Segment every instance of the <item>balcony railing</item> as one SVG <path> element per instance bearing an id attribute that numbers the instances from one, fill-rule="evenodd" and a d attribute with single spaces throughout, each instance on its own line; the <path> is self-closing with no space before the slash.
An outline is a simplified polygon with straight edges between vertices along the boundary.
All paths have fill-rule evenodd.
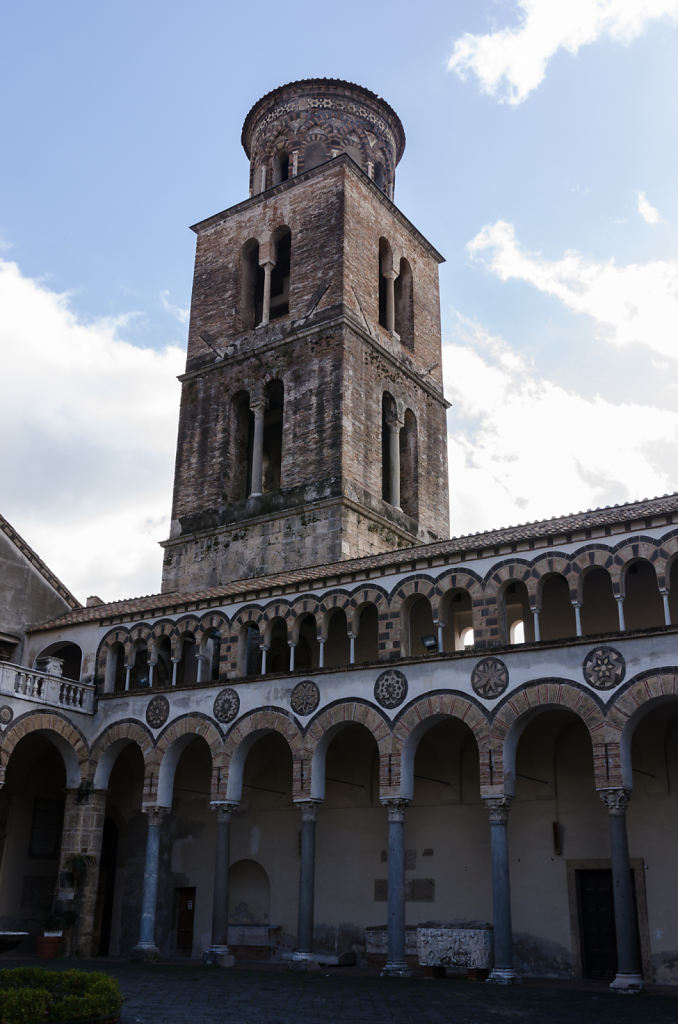
<path id="1" fill-rule="evenodd" d="M 0 666 L 0 694 L 7 695 L 50 706 L 69 709 L 90 715 L 94 713 L 95 703 L 95 685 L 75 681 L 34 669 L 3 662 Z"/>

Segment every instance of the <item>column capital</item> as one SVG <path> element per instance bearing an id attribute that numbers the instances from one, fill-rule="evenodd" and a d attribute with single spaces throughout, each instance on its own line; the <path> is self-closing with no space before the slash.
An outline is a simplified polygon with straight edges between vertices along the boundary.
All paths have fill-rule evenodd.
<path id="1" fill-rule="evenodd" d="M 317 815 L 318 807 L 322 805 L 323 801 L 316 799 L 303 799 L 293 801 L 295 805 L 299 808 L 301 812 L 302 822 L 311 822 L 315 823 L 317 820 Z"/>
<path id="2" fill-rule="evenodd" d="M 164 806 L 146 805 L 141 808 L 143 814 L 147 814 L 149 826 L 155 825 L 159 825 L 163 817 L 170 812 L 171 808 Z"/>
<path id="3" fill-rule="evenodd" d="M 393 433 L 400 431 L 404 428 L 404 417 L 401 417 L 397 414 L 390 414 L 386 416 L 386 424 L 390 431 Z"/>
<path id="4" fill-rule="evenodd" d="M 217 813 L 218 823 L 230 821 L 231 816 L 239 807 L 239 801 L 212 801 L 209 808 Z"/>
<path id="5" fill-rule="evenodd" d="M 608 811 L 611 816 L 625 816 L 631 796 L 631 789 L 627 788 L 607 788 L 597 790 L 599 796 L 607 808 Z"/>
<path id="6" fill-rule="evenodd" d="M 399 276 L 399 272 L 394 268 L 386 270 L 382 270 L 382 276 L 388 280 L 395 280 Z"/>
<path id="7" fill-rule="evenodd" d="M 265 270 L 268 268 L 273 269 L 277 262 L 269 257 L 267 257 L 259 261 L 259 266 Z"/>
<path id="8" fill-rule="evenodd" d="M 505 795 L 500 796 L 482 797 L 489 814 L 490 824 L 506 824 L 512 801 L 512 797 Z"/>
<path id="9" fill-rule="evenodd" d="M 391 798 L 387 797 L 380 800 L 381 804 L 387 809 L 389 823 L 394 822 L 404 822 L 405 811 L 410 802 L 409 800 L 401 798 Z"/>

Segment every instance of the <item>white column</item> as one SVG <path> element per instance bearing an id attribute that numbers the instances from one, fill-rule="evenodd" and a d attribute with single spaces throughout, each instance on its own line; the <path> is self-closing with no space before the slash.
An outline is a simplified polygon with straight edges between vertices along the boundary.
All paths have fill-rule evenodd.
<path id="1" fill-rule="evenodd" d="M 197 666 L 196 677 L 196 683 L 202 683 L 202 672 L 203 668 L 204 654 L 198 652 L 196 655 Z"/>
<path id="2" fill-rule="evenodd" d="M 128 663 L 125 667 L 125 689 L 127 692 L 130 688 L 130 682 L 131 670 L 132 666 Z"/>
<path id="3" fill-rule="evenodd" d="M 534 638 L 535 642 L 540 641 L 540 627 L 539 610 L 537 607 L 533 607 L 532 609 L 534 629 Z"/>
<path id="4" fill-rule="evenodd" d="M 172 658 L 172 678 L 171 685 L 176 687 L 177 679 L 177 674 L 178 668 L 179 658 Z"/>
<path id="5" fill-rule="evenodd" d="M 268 324 L 270 320 L 271 275 L 275 262 L 266 260 L 262 265 L 264 270 L 264 287 L 263 298 L 262 319 L 259 326 L 264 326 Z"/>
<path id="6" fill-rule="evenodd" d="M 403 421 L 395 419 L 388 419 L 387 423 L 389 434 L 389 457 L 390 479 L 390 504 L 397 508 L 400 508 L 400 431 L 404 425 Z"/>
<path id="7" fill-rule="evenodd" d="M 614 599 L 616 599 L 618 608 L 619 630 L 624 632 L 625 628 L 625 620 L 624 616 L 623 603 L 624 599 L 623 596 L 619 596 Z"/>
<path id="8" fill-rule="evenodd" d="M 395 334 L 395 302 L 394 285 L 395 279 L 399 274 L 393 269 L 382 272 L 386 282 L 386 328 L 391 334 Z"/>
<path id="9" fill-rule="evenodd" d="M 581 607 L 579 602 L 572 601 L 572 606 L 574 610 L 575 616 L 575 620 L 576 636 L 581 638 L 582 634 L 581 613 Z"/>
<path id="10" fill-rule="evenodd" d="M 252 457 L 252 468 L 250 497 L 258 495 L 262 493 L 263 480 L 263 449 L 264 427 L 264 403 L 259 403 L 250 407 L 254 417 L 254 431 Z"/>
<path id="11" fill-rule="evenodd" d="M 325 639 L 321 637 L 318 637 L 319 651 L 319 668 L 324 668 Z"/>
<path id="12" fill-rule="evenodd" d="M 289 651 L 290 649 L 289 660 L 289 671 L 292 672 L 295 670 L 295 654 L 296 642 L 292 641 L 288 641 Z"/>
<path id="13" fill-rule="evenodd" d="M 152 688 L 153 684 L 154 671 L 155 665 L 153 662 L 149 662 L 149 677 L 148 675 L 149 683 L 149 688 Z"/>
<path id="14" fill-rule="evenodd" d="M 444 653 L 444 623 L 437 621 L 435 623 L 437 630 L 437 644 L 439 653 Z"/>
<path id="15" fill-rule="evenodd" d="M 269 647 L 261 644 L 262 659 L 261 668 L 261 674 L 266 674 L 267 668 L 267 654 Z"/>
<path id="16" fill-rule="evenodd" d="M 356 637 L 354 633 L 348 631 L 349 645 L 349 664 L 351 665 L 355 664 L 355 641 Z"/>
<path id="17" fill-rule="evenodd" d="M 662 597 L 664 613 L 665 623 L 666 627 L 671 625 L 671 617 L 669 601 L 669 592 L 666 590 L 661 590 L 660 592 Z"/>

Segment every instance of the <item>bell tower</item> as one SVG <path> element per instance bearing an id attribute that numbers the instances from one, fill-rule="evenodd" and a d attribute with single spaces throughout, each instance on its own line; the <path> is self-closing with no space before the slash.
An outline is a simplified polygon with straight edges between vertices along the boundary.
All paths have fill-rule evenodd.
<path id="1" fill-rule="evenodd" d="M 258 100 L 245 119 L 241 140 L 250 162 L 250 198 L 193 226 L 197 239 L 186 370 L 183 377 L 170 539 L 164 542 L 163 591 L 182 591 L 380 552 L 447 537 L 449 528 L 445 400 L 443 396 L 438 277 L 441 256 L 393 204 L 395 169 L 406 144 L 400 119 L 386 102 L 360 86 L 333 79 L 311 79 L 284 85 Z"/>

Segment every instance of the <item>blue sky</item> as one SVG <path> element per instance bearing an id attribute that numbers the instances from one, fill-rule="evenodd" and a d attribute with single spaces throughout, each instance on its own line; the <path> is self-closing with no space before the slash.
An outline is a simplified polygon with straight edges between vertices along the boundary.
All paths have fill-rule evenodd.
<path id="1" fill-rule="evenodd" d="M 5 442 L 0 510 L 81 597 L 94 592 L 107 599 L 158 590 L 161 554 L 156 542 L 168 534 L 175 431 L 195 241 L 187 226 L 246 197 L 249 169 L 239 139 L 248 108 L 266 91 L 294 78 L 325 76 L 357 81 L 385 97 L 401 115 L 408 143 L 397 175 L 396 202 L 444 255 L 441 288 L 446 391 L 453 404 L 449 425 L 453 533 L 470 532 L 677 489 L 678 209 L 675 97 L 678 93 L 678 0 L 465 0 L 382 5 L 348 2 L 334 10 L 301 0 L 291 8 L 261 0 L 257 6 L 183 0 L 49 3 L 26 0 L 0 10 L 3 157 L 0 161 L 0 334 L 4 383 L 0 427 Z"/>

